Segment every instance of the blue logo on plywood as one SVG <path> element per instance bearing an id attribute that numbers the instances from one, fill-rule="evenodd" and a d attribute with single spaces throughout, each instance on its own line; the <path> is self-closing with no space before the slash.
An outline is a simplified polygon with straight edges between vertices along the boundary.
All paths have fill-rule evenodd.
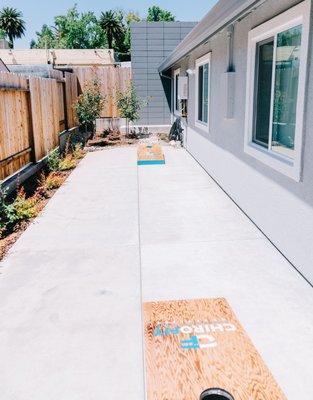
<path id="1" fill-rule="evenodd" d="M 156 337 L 167 337 L 173 335 L 189 335 L 189 337 L 180 341 L 180 347 L 183 349 L 188 350 L 192 349 L 196 350 L 209 348 L 213 348 L 217 346 L 217 340 L 215 336 L 215 332 L 232 332 L 236 331 L 236 326 L 226 321 L 222 321 L 220 322 L 208 323 L 204 323 L 200 324 L 179 326 L 176 325 L 172 326 L 168 324 L 163 325 L 159 325 L 154 329 L 153 334 Z"/>
<path id="2" fill-rule="evenodd" d="M 182 340 L 180 342 L 181 347 L 184 349 L 198 349 L 200 348 L 199 341 L 197 337 L 198 336 L 191 336 L 190 339 Z"/>

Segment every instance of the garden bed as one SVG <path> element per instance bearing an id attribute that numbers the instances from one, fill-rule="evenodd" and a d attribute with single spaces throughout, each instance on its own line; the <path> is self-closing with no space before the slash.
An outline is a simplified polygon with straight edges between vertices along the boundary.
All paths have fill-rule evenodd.
<path id="1" fill-rule="evenodd" d="M 131 135 L 127 135 L 118 131 L 107 131 L 102 134 L 98 134 L 93 138 L 88 141 L 86 148 L 86 150 L 92 150 L 92 149 L 96 150 L 99 148 L 116 146 L 133 145 L 138 143 L 139 139 L 138 137 Z"/>
<path id="2" fill-rule="evenodd" d="M 72 152 L 67 153 L 64 157 L 60 157 L 58 151 L 53 151 L 49 156 L 47 167 L 30 178 L 26 180 L 20 188 L 8 196 L 4 194 L 0 200 L 0 260 L 4 257 L 10 248 L 44 208 L 47 203 L 58 189 L 64 182 L 86 153 L 80 147 L 76 147 Z"/>

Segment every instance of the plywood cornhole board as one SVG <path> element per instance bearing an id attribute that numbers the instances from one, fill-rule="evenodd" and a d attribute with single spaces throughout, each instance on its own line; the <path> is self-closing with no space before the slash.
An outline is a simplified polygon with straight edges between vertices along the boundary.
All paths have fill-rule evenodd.
<path id="1" fill-rule="evenodd" d="M 161 164 L 165 164 L 165 161 L 163 152 L 161 146 L 157 144 L 147 145 L 149 144 L 142 144 L 138 146 L 137 156 L 138 156 L 137 164 L 140 165 L 150 165 Z"/>
<path id="2" fill-rule="evenodd" d="M 145 342 L 146 380 L 147 400 L 199 400 L 200 394 L 205 390 L 211 388 L 221 388 L 232 394 L 235 400 L 287 400 L 284 395 L 225 299 L 203 299 L 199 300 L 191 300 L 143 303 Z"/>

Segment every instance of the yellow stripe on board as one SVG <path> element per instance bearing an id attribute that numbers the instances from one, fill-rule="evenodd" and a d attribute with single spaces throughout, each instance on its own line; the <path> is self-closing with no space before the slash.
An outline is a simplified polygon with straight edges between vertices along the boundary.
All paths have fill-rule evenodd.
<path id="1" fill-rule="evenodd" d="M 202 392 L 211 388 L 221 388 L 232 394 L 235 400 L 287 400 L 281 390 L 225 299 L 202 299 L 198 300 L 169 301 L 144 303 L 143 308 L 144 316 L 145 350 L 147 385 L 147 400 L 198 400 Z"/>

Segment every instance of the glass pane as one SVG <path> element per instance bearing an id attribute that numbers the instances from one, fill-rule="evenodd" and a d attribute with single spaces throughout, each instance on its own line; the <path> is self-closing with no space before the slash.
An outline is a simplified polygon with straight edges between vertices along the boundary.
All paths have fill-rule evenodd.
<path id="1" fill-rule="evenodd" d="M 208 122 L 208 100 L 209 80 L 209 65 L 207 64 L 206 63 L 203 67 L 203 119 L 202 121 L 206 123 Z"/>
<path id="2" fill-rule="evenodd" d="M 297 99 L 298 91 L 299 71 L 302 27 L 301 25 L 277 34 L 277 50 L 276 55 L 275 78 L 274 105 L 272 139 L 272 150 L 279 153 L 286 155 L 292 158 L 294 154 L 294 146 L 296 119 Z"/>
<path id="3" fill-rule="evenodd" d="M 256 62 L 257 68 L 256 90 L 255 107 L 256 110 L 254 118 L 254 134 L 253 141 L 264 146 L 268 147 L 269 139 L 270 120 L 271 100 L 272 74 L 274 45 L 274 40 L 273 38 L 268 41 L 257 44 L 257 58 Z"/>
<path id="4" fill-rule="evenodd" d="M 176 75 L 175 78 L 175 110 L 177 110 L 178 112 L 179 108 L 178 91 L 178 87 L 179 75 Z"/>
<path id="5" fill-rule="evenodd" d="M 202 121 L 203 115 L 203 66 L 201 66 L 199 67 L 198 78 L 198 120 L 201 121 Z"/>

